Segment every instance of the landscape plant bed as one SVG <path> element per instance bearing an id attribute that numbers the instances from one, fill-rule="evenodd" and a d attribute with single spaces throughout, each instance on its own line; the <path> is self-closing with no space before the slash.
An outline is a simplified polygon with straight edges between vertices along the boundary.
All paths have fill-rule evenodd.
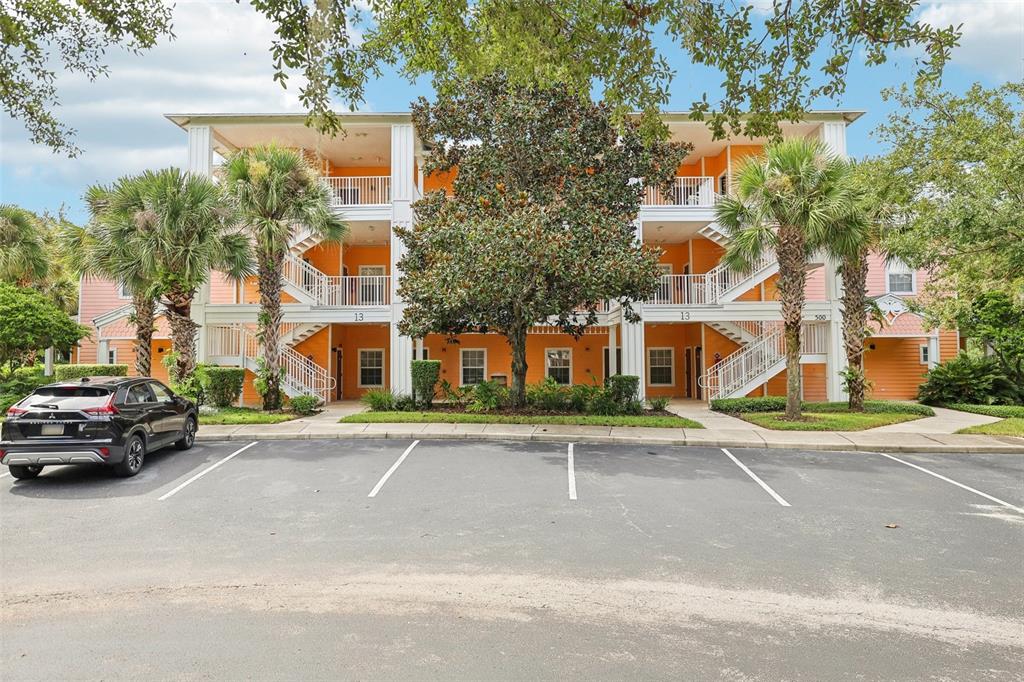
<path id="1" fill-rule="evenodd" d="M 643 414 L 608 416 L 565 413 L 561 414 L 544 413 L 539 411 L 506 409 L 483 413 L 472 413 L 452 407 L 441 407 L 428 411 L 397 411 L 365 412 L 347 416 L 339 420 L 344 423 L 449 423 L 512 424 L 545 424 L 568 425 L 652 427 L 665 428 L 704 428 L 699 423 L 664 411 L 647 411 Z"/>
<path id="2" fill-rule="evenodd" d="M 991 405 L 969 404 L 952 404 L 945 406 L 951 409 L 1006 419 L 1015 418 L 1024 419 L 1024 405 Z"/>
<path id="3" fill-rule="evenodd" d="M 762 427 L 774 430 L 795 431 L 859 431 L 881 426 L 920 419 L 923 415 L 897 412 L 843 412 L 833 411 L 809 412 L 805 410 L 802 421 L 790 421 L 783 419 L 784 412 L 750 412 L 736 414 L 739 418 Z"/>
<path id="4" fill-rule="evenodd" d="M 1011 436 L 1024 437 L 1024 417 L 1003 418 L 1001 421 L 968 427 L 960 430 L 956 433 L 965 434 L 1000 435 Z"/>
<path id="5" fill-rule="evenodd" d="M 218 408 L 216 413 L 199 414 L 199 425 L 235 425 L 258 424 L 274 424 L 289 421 L 298 417 L 295 413 L 275 412 L 264 412 L 255 408 L 234 407 Z"/>

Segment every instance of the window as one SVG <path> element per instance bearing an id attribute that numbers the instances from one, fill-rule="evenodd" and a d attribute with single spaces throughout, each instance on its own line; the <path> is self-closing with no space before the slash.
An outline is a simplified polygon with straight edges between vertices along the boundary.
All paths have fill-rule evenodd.
<path id="1" fill-rule="evenodd" d="M 925 344 L 919 347 L 920 364 L 925 365 L 929 364 L 930 360 L 929 350 L 929 346 Z"/>
<path id="2" fill-rule="evenodd" d="M 486 377 L 486 351 L 482 349 L 463 349 L 460 351 L 461 359 L 461 385 L 468 385 L 478 384 L 484 381 Z"/>
<path id="3" fill-rule="evenodd" d="M 132 297 L 127 285 L 122 283 L 118 288 L 118 297 L 122 299 L 131 299 Z"/>
<path id="4" fill-rule="evenodd" d="M 149 387 L 144 383 L 139 383 L 130 387 L 128 391 L 126 402 L 130 404 L 151 403 L 156 401 Z"/>
<path id="5" fill-rule="evenodd" d="M 107 352 L 107 360 L 106 364 L 117 364 L 117 348 L 110 348 Z"/>
<path id="6" fill-rule="evenodd" d="M 385 384 L 383 380 L 384 374 L 384 349 L 359 349 L 359 387 L 381 387 Z"/>
<path id="7" fill-rule="evenodd" d="M 887 266 L 887 292 L 893 294 L 914 294 L 916 290 L 916 280 L 915 273 L 911 268 L 901 261 L 892 261 Z"/>
<path id="8" fill-rule="evenodd" d="M 157 402 L 171 402 L 173 398 L 168 388 L 157 382 L 151 382 L 149 385 L 155 396 Z"/>
<path id="9" fill-rule="evenodd" d="M 571 359 L 571 349 L 546 349 L 545 354 L 545 367 L 546 377 L 553 378 L 558 384 L 568 385 L 572 382 Z"/>
<path id="10" fill-rule="evenodd" d="M 674 348 L 650 348 L 648 351 L 648 383 L 653 386 L 672 386 L 674 375 Z"/>

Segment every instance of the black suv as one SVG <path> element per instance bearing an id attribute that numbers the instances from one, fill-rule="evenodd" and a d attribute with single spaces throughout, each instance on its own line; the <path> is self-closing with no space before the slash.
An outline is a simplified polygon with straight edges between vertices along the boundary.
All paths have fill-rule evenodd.
<path id="1" fill-rule="evenodd" d="M 176 395 L 159 381 L 143 377 L 87 377 L 78 381 L 60 382 L 41 387 L 9 409 L 0 431 L 0 463 L 9 467 L 11 475 L 19 479 L 35 479 L 46 465 L 95 464 L 110 465 L 119 476 L 133 476 L 141 469 L 146 453 L 173 444 L 182 451 L 191 448 L 198 428 L 197 409 L 191 401 Z"/>

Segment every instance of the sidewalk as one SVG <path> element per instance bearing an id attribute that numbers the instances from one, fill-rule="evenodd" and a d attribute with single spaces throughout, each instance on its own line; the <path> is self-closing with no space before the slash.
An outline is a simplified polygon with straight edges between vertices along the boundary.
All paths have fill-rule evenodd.
<path id="1" fill-rule="evenodd" d="M 1024 439 L 1006 436 L 963 435 L 914 432 L 880 433 L 876 430 L 855 432 L 793 432 L 746 428 L 708 428 L 704 429 L 494 424 L 383 424 L 337 423 L 307 419 L 268 425 L 221 426 L 212 425 L 201 426 L 197 438 L 201 441 L 229 440 L 234 441 L 304 439 L 459 439 L 575 442 L 602 442 L 644 445 L 679 445 L 748 448 L 779 448 L 809 450 L 846 450 L 900 452 L 1024 453 Z"/>

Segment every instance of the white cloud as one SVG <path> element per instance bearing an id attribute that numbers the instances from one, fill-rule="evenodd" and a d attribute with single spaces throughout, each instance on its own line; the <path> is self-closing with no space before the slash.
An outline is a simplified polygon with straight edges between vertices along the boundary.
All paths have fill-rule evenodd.
<path id="1" fill-rule="evenodd" d="M 940 0 L 923 7 L 919 16 L 920 20 L 937 27 L 962 24 L 960 46 L 953 51 L 952 60 L 954 64 L 980 73 L 994 80 L 1002 81 L 1024 79 L 1024 0 L 982 0 L 945 2 Z"/>

